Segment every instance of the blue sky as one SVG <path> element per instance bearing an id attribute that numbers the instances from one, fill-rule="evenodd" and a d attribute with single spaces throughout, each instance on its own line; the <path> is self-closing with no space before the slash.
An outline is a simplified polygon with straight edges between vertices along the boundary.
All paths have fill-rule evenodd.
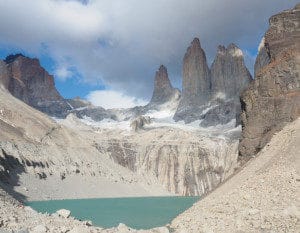
<path id="1" fill-rule="evenodd" d="M 117 103 L 121 106 L 138 103 L 149 100 L 152 94 L 154 74 L 162 63 L 167 67 L 171 81 L 175 87 L 181 88 L 182 59 L 187 48 L 194 37 L 199 37 L 209 63 L 213 61 L 218 45 L 227 45 L 233 42 L 237 44 L 243 51 L 248 68 L 252 72 L 257 49 L 263 35 L 268 27 L 268 18 L 272 15 L 297 4 L 298 0 L 228 0 L 224 1 L 216 0 L 154 0 L 150 1 L 142 0 L 92 0 L 88 1 L 76 0 L 0 0 L 0 58 L 5 58 L 8 54 L 20 52 L 30 57 L 37 57 L 48 72 L 54 75 L 57 88 L 64 97 L 69 98 L 77 96 L 93 99 L 94 103 L 100 105 L 113 106 Z"/>

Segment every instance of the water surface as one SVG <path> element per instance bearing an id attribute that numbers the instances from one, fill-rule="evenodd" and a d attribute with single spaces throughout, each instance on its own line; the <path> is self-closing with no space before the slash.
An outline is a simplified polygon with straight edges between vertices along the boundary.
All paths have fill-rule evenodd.
<path id="1" fill-rule="evenodd" d="M 62 200 L 40 201 L 36 201 L 25 203 L 34 209 L 40 212 L 46 213 L 53 213 L 62 208 L 70 210 L 73 217 L 82 220 L 91 220 L 94 225 L 107 228 L 114 227 L 121 223 L 136 229 L 147 229 L 155 227 L 163 226 L 169 223 L 178 215 L 194 204 L 200 197 L 139 197 L 137 198 L 110 198 L 90 199 Z"/>

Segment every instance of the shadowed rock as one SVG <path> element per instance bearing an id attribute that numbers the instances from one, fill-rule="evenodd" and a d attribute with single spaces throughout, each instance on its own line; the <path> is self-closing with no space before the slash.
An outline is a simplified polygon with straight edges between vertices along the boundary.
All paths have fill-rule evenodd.
<path id="1" fill-rule="evenodd" d="M 1 75 L 0 76 L 1 82 L 8 91 L 17 98 L 23 101 L 29 105 L 37 109 L 50 115 L 60 117 L 64 117 L 67 111 L 71 109 L 71 108 L 55 88 L 54 80 L 53 76 L 49 75 L 47 71 L 41 66 L 38 59 L 33 59 L 26 57 L 21 54 L 14 55 L 9 55 L 5 60 L 5 67 L 1 61 L 0 70 Z"/>
<path id="2" fill-rule="evenodd" d="M 274 133 L 282 129 L 284 125 L 296 119 L 300 116 L 300 78 L 299 74 L 300 66 L 300 27 L 299 29 L 300 16 L 299 3 L 296 8 L 281 13 L 273 16 L 269 20 L 270 26 L 264 37 L 263 48 L 257 58 L 255 75 L 255 80 L 243 94 L 241 98 L 242 104 L 242 124 L 243 128 L 242 137 L 239 148 L 241 155 L 253 155 L 266 145 Z"/>

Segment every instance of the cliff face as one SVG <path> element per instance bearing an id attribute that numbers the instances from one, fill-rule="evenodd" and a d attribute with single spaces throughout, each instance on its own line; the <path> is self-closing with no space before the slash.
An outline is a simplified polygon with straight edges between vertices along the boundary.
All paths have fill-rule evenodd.
<path id="1" fill-rule="evenodd" d="M 172 101 L 172 99 L 177 99 L 177 101 L 180 97 L 180 91 L 177 89 L 172 87 L 171 83 L 169 79 L 168 74 L 166 67 L 162 65 L 156 73 L 155 77 L 153 94 L 150 103 L 150 105 L 161 105 L 168 102 L 168 101 Z"/>
<path id="2" fill-rule="evenodd" d="M 191 104 L 205 104 L 205 102 L 209 100 L 210 96 L 209 88 L 210 90 L 209 69 L 206 60 L 206 56 L 204 51 L 201 47 L 199 39 L 195 38 L 192 42 L 190 47 L 188 48 L 183 60 L 183 92 L 182 105 L 185 102 Z"/>
<path id="3" fill-rule="evenodd" d="M 201 112 L 200 108 L 207 103 L 210 98 L 210 72 L 207 64 L 205 52 L 201 47 L 199 39 L 195 38 L 192 42 L 185 55 L 183 61 L 183 68 L 182 91 L 182 97 L 180 101 L 174 118 L 176 121 L 180 120 L 184 120 L 188 122 L 194 121 L 195 118 L 199 118 L 199 112 Z"/>
<path id="4" fill-rule="evenodd" d="M 252 79 L 250 74 L 244 63 L 244 59 L 242 51 L 234 44 L 230 44 L 226 49 L 224 46 L 219 46 L 216 57 L 211 67 L 211 90 L 212 94 L 216 96 L 220 93 L 222 93 L 228 98 L 233 98 L 238 99 L 241 91 L 246 88 L 249 83 Z"/>
<path id="5" fill-rule="evenodd" d="M 61 117 L 65 116 L 67 111 L 71 109 L 67 103 L 58 92 L 55 87 L 53 76 L 49 75 L 47 71 L 43 68 L 41 66 L 38 59 L 32 59 L 24 56 L 20 54 L 8 56 L 2 64 L 0 68 L 2 74 L 1 81 L 6 89 L 13 95 L 17 98 L 23 101 L 29 105 L 37 109 L 50 115 L 55 116 Z"/>
<path id="6" fill-rule="evenodd" d="M 139 174 L 145 174 L 145 176 L 155 176 L 160 184 L 164 186 L 167 191 L 181 195 L 196 195 L 200 196 L 215 188 L 219 184 L 226 178 L 233 173 L 234 169 L 237 165 L 237 156 L 238 140 L 233 140 L 217 138 L 211 138 L 191 132 L 169 128 L 165 129 L 161 128 L 146 131 L 142 131 L 137 134 L 129 135 L 125 138 L 111 138 L 111 140 L 105 140 L 97 141 L 96 148 L 101 152 L 108 153 L 113 161 L 130 170 Z"/>
<path id="7" fill-rule="evenodd" d="M 225 124 L 236 118 L 240 112 L 239 94 L 244 90 L 252 79 L 250 74 L 245 65 L 242 51 L 236 45 L 231 44 L 226 48 L 220 45 L 215 58 L 210 70 L 207 65 L 205 53 L 200 45 L 199 39 L 194 39 L 191 45 L 188 49 L 184 58 L 183 65 L 183 70 L 182 97 L 174 117 L 175 121 L 183 120 L 187 123 L 201 119 L 201 126 L 210 126 L 220 124 Z"/>
<path id="8" fill-rule="evenodd" d="M 298 4 L 294 9 L 285 11 L 279 14 L 272 16 L 269 21 L 270 26 L 264 37 L 264 42 L 257 58 L 255 74 L 256 72 L 255 80 L 243 94 L 241 98 L 242 104 L 242 121 L 243 131 L 239 149 L 241 155 L 252 155 L 258 152 L 270 139 L 275 132 L 281 129 L 286 123 L 297 119 L 300 115 L 300 78 L 299 74 L 300 66 L 300 30 L 299 26 L 300 18 L 300 5 Z"/>

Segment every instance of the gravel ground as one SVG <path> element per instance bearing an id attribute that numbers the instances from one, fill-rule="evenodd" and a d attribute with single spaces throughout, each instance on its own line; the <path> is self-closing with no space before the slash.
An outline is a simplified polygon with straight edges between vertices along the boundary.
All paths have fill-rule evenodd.
<path id="1" fill-rule="evenodd" d="M 197 203 L 191 208 L 179 216 L 172 222 L 171 226 L 177 233 L 225 232 L 300 232 L 300 194 L 299 190 L 300 182 L 300 117 L 298 120 L 285 127 L 282 131 L 276 134 L 268 145 L 253 159 L 249 161 L 241 171 L 205 198 Z"/>

